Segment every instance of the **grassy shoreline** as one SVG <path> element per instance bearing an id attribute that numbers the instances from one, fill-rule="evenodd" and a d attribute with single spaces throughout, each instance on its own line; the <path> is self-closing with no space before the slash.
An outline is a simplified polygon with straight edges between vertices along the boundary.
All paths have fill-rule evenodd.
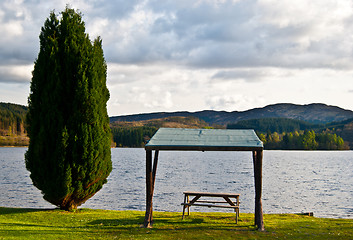
<path id="1" fill-rule="evenodd" d="M 67 212 L 57 209 L 42 209 L 8 208 L 0 207 L 0 239 L 117 239 L 236 239 L 353 239 L 353 219 L 337 219 L 317 218 L 309 216 L 293 214 L 265 214 L 264 219 L 266 232 L 256 232 L 253 221 L 253 214 L 241 213 L 239 224 L 235 224 L 235 213 L 203 212 L 193 212 L 185 220 L 181 220 L 181 213 L 169 212 L 154 212 L 154 227 L 150 229 L 140 228 L 144 218 L 144 211 L 120 211 L 106 210 L 80 209 L 75 212 Z"/>
<path id="2" fill-rule="evenodd" d="M 0 136 L 0 147 L 28 147 L 29 143 L 29 138 L 25 135 L 13 135 L 11 136 Z"/>

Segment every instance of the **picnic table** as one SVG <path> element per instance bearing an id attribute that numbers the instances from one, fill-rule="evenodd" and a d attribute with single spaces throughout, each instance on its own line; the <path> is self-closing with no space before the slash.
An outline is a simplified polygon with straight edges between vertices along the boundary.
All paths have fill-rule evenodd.
<path id="1" fill-rule="evenodd" d="M 190 215 L 190 207 L 193 206 L 199 206 L 213 208 L 211 207 L 224 208 L 229 208 L 234 209 L 234 210 L 236 214 L 236 223 L 238 223 L 239 211 L 239 206 L 240 202 L 239 200 L 240 194 L 226 193 L 221 193 L 201 192 L 185 191 L 184 193 L 183 191 L 184 197 L 184 202 L 180 205 L 183 205 L 183 212 L 182 219 L 184 219 L 185 211 L 186 208 L 188 212 L 188 215 Z M 223 201 L 215 201 L 212 199 L 209 198 L 223 198 Z M 190 201 L 190 196 L 194 197 Z M 202 200 L 199 198 L 203 197 L 203 199 Z M 231 200 L 235 198 L 235 201 Z M 207 199 L 204 198 L 207 197 Z"/>

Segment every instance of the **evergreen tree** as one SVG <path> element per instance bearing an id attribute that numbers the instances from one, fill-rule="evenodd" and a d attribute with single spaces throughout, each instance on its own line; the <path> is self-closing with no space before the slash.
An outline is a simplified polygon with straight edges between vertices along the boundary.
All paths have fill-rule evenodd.
<path id="1" fill-rule="evenodd" d="M 59 20 L 53 11 L 42 27 L 40 35 L 40 50 L 34 66 L 34 70 L 32 74 L 31 91 L 28 99 L 29 109 L 27 116 L 28 132 L 30 139 L 30 144 L 25 156 L 26 162 L 26 167 L 30 172 L 30 176 L 34 185 L 42 191 L 44 199 L 62 209 L 68 210 L 75 209 L 101 189 L 112 169 L 110 147 L 111 135 L 106 105 L 109 98 L 109 92 L 106 86 L 106 65 L 102 48 L 102 42 L 99 37 L 92 43 L 85 31 L 85 27 L 81 14 L 67 7 Z"/>

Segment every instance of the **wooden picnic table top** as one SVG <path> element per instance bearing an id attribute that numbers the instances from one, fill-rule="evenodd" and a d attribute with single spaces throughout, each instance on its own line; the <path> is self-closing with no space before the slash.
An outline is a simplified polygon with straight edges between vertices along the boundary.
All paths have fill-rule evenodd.
<path id="1" fill-rule="evenodd" d="M 195 196 L 197 195 L 213 197 L 239 197 L 240 195 L 241 194 L 227 193 L 220 193 L 204 192 L 200 192 L 188 191 L 184 191 L 186 192 L 182 192 L 184 193 L 182 194 Z"/>

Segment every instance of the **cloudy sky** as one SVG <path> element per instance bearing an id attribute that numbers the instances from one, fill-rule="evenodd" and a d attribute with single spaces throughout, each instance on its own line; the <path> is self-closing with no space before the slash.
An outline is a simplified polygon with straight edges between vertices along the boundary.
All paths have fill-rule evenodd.
<path id="1" fill-rule="evenodd" d="M 208 109 L 231 111 L 241 111 L 276 103 L 294 103 L 298 104 L 323 103 L 353 110 L 353 2 L 349 0 L 233 0 L 122 0 L 1 0 L 0 5 L 0 102 L 9 102 L 26 105 L 28 97 L 33 64 L 38 54 L 40 29 L 52 10 L 59 14 L 67 4 L 83 13 L 87 32 L 92 40 L 100 35 L 103 40 L 103 48 L 108 67 L 108 87 L 111 95 L 108 105 L 109 116 L 162 111 L 196 111 Z"/>

